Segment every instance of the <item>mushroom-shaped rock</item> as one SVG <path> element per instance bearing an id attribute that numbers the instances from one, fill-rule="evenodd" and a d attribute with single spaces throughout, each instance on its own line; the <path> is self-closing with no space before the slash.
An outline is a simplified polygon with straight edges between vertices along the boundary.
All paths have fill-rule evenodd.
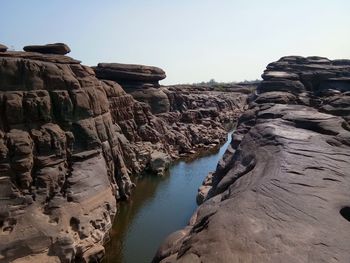
<path id="1" fill-rule="evenodd" d="M 8 47 L 2 44 L 0 44 L 0 52 L 6 52 L 8 48 Z"/>
<path id="2" fill-rule="evenodd" d="M 166 76 L 165 72 L 161 69 L 157 67 L 141 65 L 130 64 L 112 63 L 99 63 L 97 67 L 94 68 L 97 77 L 101 79 L 113 80 L 118 82 L 131 81 L 136 81 L 150 83 L 158 82 L 160 80 L 164 79 Z"/>
<path id="3" fill-rule="evenodd" d="M 33 45 L 25 46 L 23 49 L 24 51 L 29 52 L 36 52 L 46 54 L 55 54 L 64 55 L 70 52 L 71 51 L 69 47 L 66 44 L 62 43 L 53 43 L 55 44 L 37 45 Z"/>

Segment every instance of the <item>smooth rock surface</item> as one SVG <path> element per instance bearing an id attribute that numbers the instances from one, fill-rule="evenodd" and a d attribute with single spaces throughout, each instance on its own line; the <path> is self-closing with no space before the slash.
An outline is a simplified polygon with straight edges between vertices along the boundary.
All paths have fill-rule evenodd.
<path id="1" fill-rule="evenodd" d="M 318 57 L 283 57 L 278 61 L 268 65 L 256 99 L 251 103 L 249 108 L 240 118 L 230 146 L 219 163 L 214 174 L 210 174 L 199 191 L 198 201 L 202 202 L 186 229 L 170 236 L 160 248 L 153 262 L 324 262 L 350 262 L 350 243 L 348 232 L 350 228 L 350 195 L 348 190 L 350 186 L 350 162 L 349 87 L 348 78 L 350 74 L 349 64 Z"/>

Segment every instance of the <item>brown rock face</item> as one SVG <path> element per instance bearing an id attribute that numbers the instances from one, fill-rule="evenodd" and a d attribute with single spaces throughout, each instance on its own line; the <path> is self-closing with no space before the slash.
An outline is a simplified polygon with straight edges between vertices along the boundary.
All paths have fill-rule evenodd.
<path id="1" fill-rule="evenodd" d="M 350 261 L 348 232 L 350 217 L 349 191 L 350 181 L 350 132 L 349 119 L 350 65 L 349 60 L 339 60 L 333 61 L 319 57 L 285 57 L 276 62 L 269 64 L 263 75 L 264 80 L 258 89 L 258 95 L 249 108 L 240 118 L 230 146 L 220 162 L 214 174 L 209 175 L 200 189 L 198 201 L 202 202 L 192 219 L 188 227 L 171 235 L 160 248 L 153 262 L 346 262 Z"/>
<path id="2" fill-rule="evenodd" d="M 37 45 L 32 45 L 26 46 L 22 49 L 25 51 L 30 52 L 36 52 L 44 54 L 55 54 L 64 55 L 70 52 L 71 51 L 69 47 L 66 44 L 62 43 L 53 43 L 55 44 Z"/>
<path id="3" fill-rule="evenodd" d="M 128 176 L 149 169 L 161 175 L 169 165 L 169 161 L 199 149 L 211 148 L 222 141 L 225 133 L 223 123 L 242 112 L 248 95 L 234 92 L 214 93 L 210 91 L 190 94 L 190 89 L 169 87 L 159 88 L 168 100 L 168 111 L 156 116 L 151 113 L 150 104 L 137 101 L 115 81 L 96 78 L 92 69 L 69 57 L 56 54 L 44 54 L 33 52 L 2 52 L 0 58 L 0 261 L 45 262 L 98 261 L 104 254 L 103 244 L 108 237 L 116 211 L 116 200 L 128 198 L 134 185 Z M 137 66 L 127 69 L 140 75 L 140 70 Z M 157 74 L 158 70 L 150 73 L 142 66 L 143 74 Z M 49 53 L 59 52 L 54 47 Z"/>

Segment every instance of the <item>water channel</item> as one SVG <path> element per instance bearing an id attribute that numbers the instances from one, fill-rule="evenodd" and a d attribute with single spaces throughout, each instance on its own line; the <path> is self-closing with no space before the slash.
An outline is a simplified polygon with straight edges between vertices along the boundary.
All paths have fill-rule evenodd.
<path id="1" fill-rule="evenodd" d="M 111 240 L 106 246 L 106 255 L 103 263 L 150 263 L 162 241 L 171 233 L 185 226 L 196 208 L 196 198 L 197 190 L 208 173 L 214 171 L 219 160 L 224 153 L 231 139 L 231 131 L 225 144 L 215 151 L 198 156 L 194 159 L 188 160 L 182 160 L 174 164 L 169 170 L 169 174 L 163 177 L 151 176 L 144 176 L 136 180 L 137 186 L 129 201 L 119 205 L 118 212 L 111 235 Z"/>

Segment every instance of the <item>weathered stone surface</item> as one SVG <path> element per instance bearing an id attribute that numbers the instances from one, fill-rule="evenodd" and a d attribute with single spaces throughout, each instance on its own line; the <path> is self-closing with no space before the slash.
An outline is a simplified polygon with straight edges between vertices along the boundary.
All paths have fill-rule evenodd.
<path id="1" fill-rule="evenodd" d="M 37 45 L 32 45 L 26 46 L 22 49 L 25 51 L 30 52 L 36 52 L 44 54 L 53 54 L 64 55 L 70 52 L 71 51 L 69 47 L 66 44 L 62 43 L 53 43 L 55 44 Z"/>
<path id="2" fill-rule="evenodd" d="M 209 175 L 199 190 L 198 202 L 202 202 L 186 229 L 171 236 L 160 248 L 153 262 L 257 262 L 338 262 L 349 262 L 350 258 L 349 250 L 350 246 L 348 233 L 350 217 L 349 191 L 350 181 L 350 137 L 348 87 L 347 79 L 350 73 L 350 65 L 318 57 L 285 57 L 268 65 L 257 99 L 250 104 L 250 108 L 240 117 L 232 142 L 219 164 L 214 174 Z M 293 84 L 297 80 L 296 75 L 300 81 L 297 85 Z M 275 70 L 286 74 L 275 74 Z"/>
<path id="3" fill-rule="evenodd" d="M 8 48 L 8 47 L 2 44 L 0 44 L 0 52 L 6 52 Z"/>

